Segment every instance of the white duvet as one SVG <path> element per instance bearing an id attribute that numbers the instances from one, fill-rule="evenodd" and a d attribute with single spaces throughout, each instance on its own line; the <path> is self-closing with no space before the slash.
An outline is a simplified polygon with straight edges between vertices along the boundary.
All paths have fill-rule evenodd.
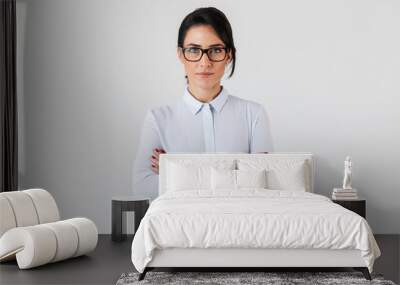
<path id="1" fill-rule="evenodd" d="M 334 203 L 326 197 L 306 192 L 251 189 L 238 191 L 222 191 L 214 192 L 201 190 L 172 192 L 162 195 L 152 202 L 135 235 L 132 245 L 132 261 L 136 269 L 141 273 L 151 260 L 155 249 L 174 248 L 275 248 L 330 249 L 359 249 L 367 267 L 372 272 L 374 260 L 381 255 L 368 223 L 360 216 Z"/>

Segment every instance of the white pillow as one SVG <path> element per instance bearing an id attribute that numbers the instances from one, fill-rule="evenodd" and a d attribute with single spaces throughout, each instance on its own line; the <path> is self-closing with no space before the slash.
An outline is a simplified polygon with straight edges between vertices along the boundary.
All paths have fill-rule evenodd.
<path id="1" fill-rule="evenodd" d="M 211 171 L 211 189 L 215 190 L 220 189 L 236 189 L 236 170 L 224 169 L 220 169 L 212 168 Z"/>
<path id="2" fill-rule="evenodd" d="M 237 188 L 267 188 L 267 173 L 266 169 L 262 169 L 260 170 L 236 170 L 237 182 Z"/>
<path id="3" fill-rule="evenodd" d="M 206 189 L 210 187 L 209 183 L 207 183 L 210 179 L 206 177 L 210 177 L 210 167 L 206 167 L 186 166 L 179 164 L 171 163 L 169 166 L 169 171 L 168 190 L 177 191 L 182 191 L 190 189 Z"/>
<path id="4" fill-rule="evenodd" d="M 239 170 L 219 169 L 211 168 L 211 189 L 214 190 L 225 189 L 238 190 L 242 188 L 266 188 L 267 184 L 267 178 L 265 169 L 257 170 L 249 170 L 251 171 Z"/>
<path id="5" fill-rule="evenodd" d="M 311 191 L 310 187 L 310 183 L 307 178 L 309 174 L 307 166 L 307 161 L 295 159 L 238 159 L 238 169 L 243 170 L 267 169 L 267 189 L 280 190 L 305 191 Z"/>
<path id="6" fill-rule="evenodd" d="M 167 191 L 180 191 L 198 189 L 211 189 L 211 168 L 220 169 L 234 169 L 236 161 L 223 161 L 225 160 L 209 161 L 210 160 L 200 161 L 177 160 L 168 162 L 167 167 L 167 174 L 166 185 Z"/>

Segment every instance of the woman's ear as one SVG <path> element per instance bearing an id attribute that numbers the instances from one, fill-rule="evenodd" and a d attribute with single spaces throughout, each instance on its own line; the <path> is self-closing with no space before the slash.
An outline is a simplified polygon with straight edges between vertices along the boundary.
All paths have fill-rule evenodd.
<path id="1" fill-rule="evenodd" d="M 232 61 L 232 54 L 231 50 L 228 54 L 226 65 L 230 64 Z"/>
<path id="2" fill-rule="evenodd" d="M 177 55 L 182 64 L 184 63 L 183 52 L 182 54 L 182 49 L 181 47 L 177 47 Z"/>

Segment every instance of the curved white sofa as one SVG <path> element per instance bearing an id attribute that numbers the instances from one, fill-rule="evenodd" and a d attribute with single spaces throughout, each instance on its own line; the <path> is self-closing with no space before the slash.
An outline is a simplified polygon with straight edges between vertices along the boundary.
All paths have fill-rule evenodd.
<path id="1" fill-rule="evenodd" d="M 0 262 L 16 259 L 20 269 L 26 269 L 83 255 L 95 249 L 98 239 L 98 233 L 96 225 L 90 220 L 86 218 L 76 218 L 60 221 L 59 212 L 56 202 L 50 193 L 43 189 L 28 189 L 30 190 L 5 192 L 0 193 Z"/>

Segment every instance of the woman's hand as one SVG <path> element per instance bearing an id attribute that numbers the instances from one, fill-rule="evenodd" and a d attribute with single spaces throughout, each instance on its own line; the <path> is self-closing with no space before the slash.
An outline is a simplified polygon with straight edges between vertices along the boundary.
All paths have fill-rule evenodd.
<path id="1" fill-rule="evenodd" d="M 159 149 L 157 148 L 153 150 L 153 153 L 150 159 L 151 161 L 151 169 L 157 174 L 159 174 L 159 155 L 162 153 L 166 153 L 163 149 Z"/>

